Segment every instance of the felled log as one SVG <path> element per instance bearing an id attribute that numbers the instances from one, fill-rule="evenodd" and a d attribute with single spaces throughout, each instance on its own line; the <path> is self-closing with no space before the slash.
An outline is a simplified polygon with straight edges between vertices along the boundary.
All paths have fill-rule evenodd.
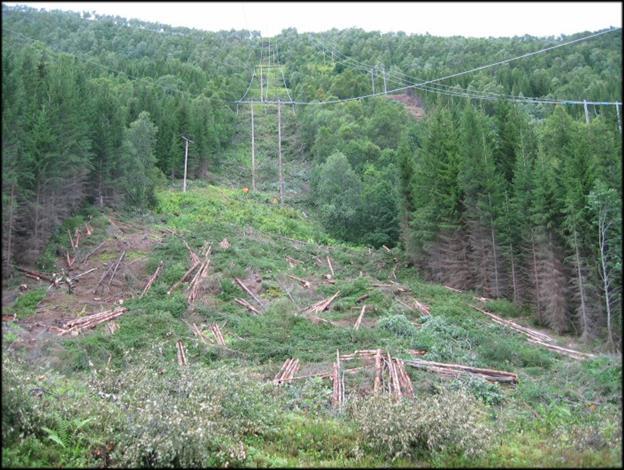
<path id="1" fill-rule="evenodd" d="M 189 325 L 194 335 L 198 337 L 204 344 L 208 344 L 209 339 L 204 334 L 198 326 L 194 323 L 190 324 Z"/>
<path id="2" fill-rule="evenodd" d="M 211 331 L 215 337 L 217 343 L 224 346 L 225 345 L 225 341 L 219 326 L 216 324 L 211 324 L 210 327 Z"/>
<path id="3" fill-rule="evenodd" d="M 64 331 L 59 334 L 74 333 L 97 326 L 98 324 L 109 321 L 120 316 L 129 310 L 125 307 L 116 307 L 115 309 L 98 313 L 68 321 L 61 327 Z"/>
<path id="4" fill-rule="evenodd" d="M 311 285 L 312 284 L 308 281 L 304 279 L 291 275 L 289 275 L 287 276 L 301 283 L 304 288 L 309 288 Z"/>
<path id="5" fill-rule="evenodd" d="M 156 270 L 150 278 L 147 283 L 142 292 L 140 296 L 140 298 L 144 296 L 149 290 L 156 279 L 160 273 L 163 266 L 163 261 L 161 260 Z"/>
<path id="6" fill-rule="evenodd" d="M 248 302 L 246 300 L 238 298 L 233 299 L 239 304 L 243 306 L 249 310 L 253 313 L 257 315 L 261 315 L 261 312 Z"/>
<path id="7" fill-rule="evenodd" d="M 199 287 L 207 275 L 210 262 L 209 256 L 210 256 L 212 245 L 209 245 L 204 255 L 204 259 L 194 277 L 189 284 L 186 290 L 189 290 L 188 301 L 189 303 L 193 303 L 196 299 L 198 295 L 199 291 Z"/>
<path id="8" fill-rule="evenodd" d="M 264 304 L 257 295 L 252 292 L 240 279 L 235 277 L 236 278 L 234 278 L 237 284 L 249 295 L 256 301 L 263 311 L 265 307 Z"/>
<path id="9" fill-rule="evenodd" d="M 414 391 L 413 386 L 410 378 L 408 374 L 406 373 L 404 365 L 404 361 L 400 359 L 395 359 L 396 368 L 398 373 L 401 387 L 403 387 L 405 393 L 413 397 Z"/>
<path id="10" fill-rule="evenodd" d="M 327 309 L 332 302 L 340 293 L 338 290 L 334 295 L 327 299 L 318 302 L 304 309 L 302 313 L 319 313 Z"/>
<path id="11" fill-rule="evenodd" d="M 34 271 L 30 271 L 20 267 L 16 266 L 15 265 L 15 269 L 24 274 L 28 277 L 32 278 L 36 280 L 42 280 L 50 283 L 54 283 L 54 280 L 49 277 L 48 276 L 38 272 Z"/>
<path id="12" fill-rule="evenodd" d="M 465 373 L 480 376 L 489 381 L 503 383 L 516 384 L 518 380 L 517 374 L 503 371 L 453 364 L 442 363 L 417 359 L 403 361 L 406 364 L 418 368 L 447 375 L 457 375 L 460 373 Z"/>
<path id="13" fill-rule="evenodd" d="M 111 284 L 120 265 L 126 253 L 125 249 L 120 256 L 120 257 L 114 267 L 111 275 L 108 282 L 107 287 L 110 289 Z"/>
<path id="14" fill-rule="evenodd" d="M 381 349 L 378 349 L 375 355 L 375 369 L 374 390 L 374 394 L 378 394 L 380 390 L 381 386 L 382 365 L 381 360 Z"/>
<path id="15" fill-rule="evenodd" d="M 180 280 L 175 283 L 174 284 L 167 292 L 167 295 L 169 295 L 182 283 L 188 281 L 188 280 L 197 267 L 200 266 L 201 262 L 200 261 L 198 262 L 193 264 L 189 270 L 184 274 Z"/>
<path id="16" fill-rule="evenodd" d="M 529 337 L 528 340 L 529 342 L 540 345 L 553 351 L 558 353 L 578 360 L 582 360 L 596 357 L 596 355 L 558 346 L 551 344 L 546 343 Z"/>
<path id="17" fill-rule="evenodd" d="M 444 287 L 449 290 L 453 292 L 460 293 L 464 292 L 460 290 L 449 286 L 444 285 L 443 287 Z"/>
<path id="18" fill-rule="evenodd" d="M 299 359 L 290 358 L 285 361 L 280 370 L 276 375 L 273 381 L 274 384 L 279 385 L 283 384 L 283 383 L 292 381 L 295 373 L 299 370 Z"/>
<path id="19" fill-rule="evenodd" d="M 354 330 L 358 330 L 360 326 L 362 320 L 366 309 L 366 305 L 363 305 L 360 313 L 356 322 L 354 326 Z"/>
<path id="20" fill-rule="evenodd" d="M 295 259 L 289 256 L 285 256 L 285 258 L 291 267 L 295 267 L 297 265 L 302 263 L 302 261 Z"/>
<path id="21" fill-rule="evenodd" d="M 330 257 L 328 256 L 326 257 L 328 266 L 330 270 L 332 278 L 333 277 L 335 277 L 335 275 L 331 261 Z"/>
<path id="22" fill-rule="evenodd" d="M 94 249 L 82 258 L 79 262 L 82 263 L 86 262 L 90 256 L 91 256 L 96 252 L 103 246 L 106 241 L 107 240 L 104 240 Z"/>
<path id="23" fill-rule="evenodd" d="M 193 264 L 197 263 L 201 261 L 199 257 L 190 247 L 187 242 L 183 239 L 182 240 L 189 252 L 191 257 L 191 264 Z"/>
<path id="24" fill-rule="evenodd" d="M 88 270 L 73 277 L 72 280 L 75 281 L 84 276 L 98 269 L 95 267 L 93 268 Z"/>
<path id="25" fill-rule="evenodd" d="M 545 334 L 520 325 L 510 320 L 504 319 L 490 312 L 484 310 L 475 306 L 470 306 L 474 309 L 484 314 L 500 325 L 506 326 L 521 333 L 538 342 L 542 342 L 553 343 L 555 339 Z"/>
<path id="26" fill-rule="evenodd" d="M 177 358 L 179 366 L 183 367 L 187 365 L 187 361 L 185 352 L 185 348 L 183 342 L 179 339 L 176 344 L 177 350 Z"/>

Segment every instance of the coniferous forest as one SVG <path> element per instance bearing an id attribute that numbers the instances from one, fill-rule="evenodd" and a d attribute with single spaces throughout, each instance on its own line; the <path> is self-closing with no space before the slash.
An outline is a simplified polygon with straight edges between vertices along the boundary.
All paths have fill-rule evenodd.
<path id="1" fill-rule="evenodd" d="M 290 28 L 269 39 L 249 31 L 209 32 L 86 13 L 52 12 L 2 5 L 2 278 L 8 289 L 22 283 L 23 270 L 57 272 L 67 233 L 84 220 L 95 222 L 113 214 L 141 224 L 166 223 L 183 233 L 184 222 L 246 224 L 246 217 L 258 217 L 259 227 L 277 235 L 361 252 L 357 262 L 330 251 L 325 255 L 364 280 L 366 269 L 354 266 L 391 252 L 388 279 L 400 280 L 400 267 L 429 289 L 432 303 L 455 290 L 487 301 L 491 311 L 520 312 L 534 328 L 561 336 L 598 355 L 622 351 L 622 135 L 621 131 L 622 29 L 468 74 L 463 72 L 598 33 L 587 31 L 560 37 L 473 38 L 369 32 L 353 29 L 304 34 Z M 186 460 L 169 448 L 173 461 L 131 446 L 114 463 L 124 465 L 244 464 L 251 454 L 220 435 L 212 457 Z M 433 345 L 447 333 L 450 343 L 474 341 L 441 322 L 424 340 L 387 304 L 375 309 L 393 313 L 377 326 L 413 349 L 424 343 L 434 353 L 431 360 L 460 362 Z M 257 339 L 241 357 L 258 364 L 299 356 L 294 344 L 273 350 Z M 66 349 L 77 370 L 110 358 L 100 350 L 105 339 Z M 358 461 L 362 449 L 339 456 L 322 447 L 307 464 L 380 464 L 370 456 Z M 233 419 L 239 434 L 265 435 L 254 427 L 272 413 L 254 408 L 247 417 Z M 208 289 L 224 303 L 242 295 L 234 281 L 221 279 Z M 369 427 L 380 417 L 364 407 L 353 412 L 354 419 L 373 444 L 378 437 Z M 439 465 L 509 465 L 512 451 L 493 460 L 433 460 Z M 191 191 L 207 191 L 207 200 L 183 199 L 185 139 L 189 138 L 187 175 Z M 88 464 L 80 459 L 28 461 L 3 452 L 3 464 Z M 188 253 L 182 244 L 161 248 L 167 282 L 179 279 L 189 266 L 167 275 L 167 256 L 179 248 L 180 260 Z M 279 281 L 265 291 L 265 301 L 288 292 L 277 309 L 299 304 Z M 378 347 L 373 336 L 354 340 L 340 337 L 340 349 Z M 519 359 L 510 352 L 507 365 L 537 369 L 550 360 Z M 393 449 L 426 439 L 419 435 L 379 441 Z M 603 379 L 599 395 L 621 377 L 621 365 L 609 365 L 609 379 Z M 112 367 L 130 367 L 122 345 L 115 343 Z M 181 298 L 152 301 L 155 312 L 188 308 L 165 304 Z M 245 338 L 254 330 L 236 318 L 228 326 Z M 317 342 L 329 348 L 327 360 L 334 360 L 337 346 L 321 333 Z M 274 460 L 263 453 L 256 465 L 291 465 L 293 460 Z M 250 100 L 253 105 L 255 168 L 251 167 Z M 604 455 L 593 460 L 570 460 L 572 465 L 613 464 Z M 341 295 L 361 298 L 357 279 Z M 348 431 L 339 431 L 334 445 L 357 438 Z M 198 354 L 206 365 L 222 359 L 218 353 Z M 66 453 L 74 432 L 56 436 Z M 311 399 L 293 410 L 312 412 L 319 403 Z M 284 206 L 278 203 L 284 154 Z M 128 442 L 145 435 L 133 428 L 123 435 Z M 268 261 L 258 266 L 273 272 L 286 268 Z M 392 456 L 414 464 L 405 448 Z M 472 351 L 460 357 L 483 367 Z M 219 218 L 206 207 L 223 203 Z M 18 416 L 6 426 L 27 428 Z M 252 170 L 257 191 L 241 193 L 243 187 L 250 189 Z M 543 399 L 536 387 L 526 402 Z M 190 244 L 203 257 L 204 241 Z M 552 408 L 541 408 L 542 418 L 551 420 Z M 267 256 L 250 250 L 250 260 Z M 281 105 L 278 130 L 277 100 L 288 103 Z M 211 303 L 201 315 L 219 309 Z M 279 210 L 279 219 L 263 210 Z"/>

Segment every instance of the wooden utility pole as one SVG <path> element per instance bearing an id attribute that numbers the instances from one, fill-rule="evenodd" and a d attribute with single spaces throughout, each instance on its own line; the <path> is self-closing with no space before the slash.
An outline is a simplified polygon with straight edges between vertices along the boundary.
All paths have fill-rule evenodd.
<path id="1" fill-rule="evenodd" d="M 254 123 L 254 119 L 253 102 L 251 105 L 251 156 L 252 162 L 251 160 L 252 166 L 252 191 L 256 191 L 255 180 L 255 146 Z"/>
<path id="2" fill-rule="evenodd" d="M 375 68 L 371 69 L 371 73 L 372 87 L 372 93 L 375 94 L 375 86 L 374 73 L 374 69 Z"/>
<path id="3" fill-rule="evenodd" d="M 384 93 L 387 94 L 387 89 L 386 76 L 385 65 L 382 65 L 383 80 L 384 86 Z"/>
<path id="4" fill-rule="evenodd" d="M 262 70 L 262 66 L 260 63 L 260 94 L 261 102 L 264 101 L 263 82 Z"/>
<path id="5" fill-rule="evenodd" d="M 620 134 L 622 133 L 621 120 L 620 111 L 619 106 L 620 108 L 620 103 L 616 103 L 616 111 L 618 126 Z"/>
<path id="6" fill-rule="evenodd" d="M 584 107 L 586 122 L 586 124 L 589 124 L 589 116 L 587 102 L 588 101 L 584 100 Z"/>
<path id="7" fill-rule="evenodd" d="M 284 185 L 282 163 L 281 140 L 281 102 L 278 97 L 278 156 L 279 178 L 280 200 L 280 205 L 283 205 L 284 197 Z"/>
<path id="8" fill-rule="evenodd" d="M 183 190 L 183 192 L 186 192 L 187 170 L 188 154 L 188 146 L 189 142 L 194 143 L 193 141 L 184 136 L 181 137 L 185 140 L 185 152 L 184 169 Z"/>

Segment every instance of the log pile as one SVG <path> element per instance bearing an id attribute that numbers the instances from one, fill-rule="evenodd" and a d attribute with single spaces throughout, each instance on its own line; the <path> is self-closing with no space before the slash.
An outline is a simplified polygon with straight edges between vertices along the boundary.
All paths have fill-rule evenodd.
<path id="1" fill-rule="evenodd" d="M 61 329 L 57 330 L 60 335 L 71 334 L 76 334 L 83 330 L 95 327 L 99 324 L 112 320 L 120 316 L 129 310 L 125 307 L 116 307 L 115 309 L 106 311 L 72 320 L 64 324 Z"/>
<path id="2" fill-rule="evenodd" d="M 463 374 L 469 374 L 481 377 L 488 381 L 515 385 L 518 381 L 517 374 L 508 372 L 467 366 L 455 364 L 442 363 L 417 359 L 403 361 L 407 365 L 432 372 L 449 377 L 457 377 Z"/>
<path id="3" fill-rule="evenodd" d="M 207 275 L 210 262 L 210 256 L 212 245 L 209 245 L 205 252 L 203 262 L 199 255 L 198 257 L 183 239 L 183 241 L 190 253 L 191 261 L 191 266 L 180 279 L 171 286 L 167 292 L 167 295 L 171 295 L 175 289 L 183 283 L 190 281 L 186 289 L 188 292 L 187 297 L 189 304 L 192 304 L 198 296 L 200 287 Z"/>
<path id="4" fill-rule="evenodd" d="M 273 383 L 277 385 L 292 381 L 295 373 L 299 370 L 299 360 L 297 359 L 291 358 L 286 360 L 277 374 L 273 380 Z"/>
<path id="5" fill-rule="evenodd" d="M 154 282 L 157 278 L 161 271 L 163 266 L 163 261 L 161 260 L 155 272 L 154 273 L 149 279 L 140 296 L 141 299 L 149 290 Z"/>
<path id="6" fill-rule="evenodd" d="M 187 291 L 190 291 L 187 298 L 190 305 L 197 299 L 199 293 L 199 289 L 203 281 L 208 275 L 208 270 L 210 262 L 210 257 L 212 246 L 213 245 L 209 245 L 204 255 L 204 260 L 199 263 L 197 271 L 193 278 L 187 287 Z"/>
<path id="7" fill-rule="evenodd" d="M 334 295 L 326 299 L 324 299 L 308 307 L 301 312 L 307 314 L 317 314 L 325 311 L 340 293 L 338 290 Z"/>
<path id="8" fill-rule="evenodd" d="M 225 341 L 219 325 L 215 324 L 211 324 L 209 327 L 215 338 L 218 345 L 225 346 Z"/>

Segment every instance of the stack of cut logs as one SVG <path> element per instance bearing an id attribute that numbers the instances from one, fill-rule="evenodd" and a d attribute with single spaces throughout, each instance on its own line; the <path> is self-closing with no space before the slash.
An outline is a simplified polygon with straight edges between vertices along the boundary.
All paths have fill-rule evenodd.
<path id="1" fill-rule="evenodd" d="M 191 260 L 191 268 L 183 275 L 181 279 L 174 284 L 167 292 L 168 296 L 181 284 L 190 280 L 186 290 L 188 291 L 187 301 L 192 304 L 197 298 L 199 293 L 199 289 L 203 280 L 207 277 L 210 260 L 210 256 L 212 245 L 209 245 L 205 252 L 203 262 L 200 258 L 188 245 L 184 240 L 184 242 L 190 252 Z"/>
<path id="2" fill-rule="evenodd" d="M 326 299 L 324 299 L 304 309 L 301 313 L 308 314 L 316 314 L 320 313 L 328 308 L 331 303 L 339 296 L 340 292 L 341 291 L 337 291 L 334 295 Z"/>
<path id="3" fill-rule="evenodd" d="M 94 327 L 101 323 L 103 323 L 118 317 L 128 311 L 128 309 L 124 307 L 117 307 L 115 309 L 75 319 L 65 323 L 62 328 L 57 330 L 60 335 L 70 334 L 76 334 L 80 331 Z"/>
<path id="4" fill-rule="evenodd" d="M 383 392 L 390 393 L 393 397 L 398 398 L 405 396 L 413 396 L 414 390 L 409 375 L 405 372 L 404 362 L 400 359 L 391 357 L 390 353 L 384 352 L 380 349 L 374 350 L 364 350 L 356 351 L 352 354 L 342 355 L 337 351 L 337 359 L 333 366 L 333 371 L 332 375 L 333 387 L 332 402 L 334 406 L 341 407 L 344 402 L 345 396 L 344 373 L 357 369 L 342 369 L 342 363 L 354 359 L 360 359 L 366 362 L 372 362 L 374 359 L 375 375 L 373 386 L 374 395 Z"/>
<path id="5" fill-rule="evenodd" d="M 280 370 L 275 377 L 273 381 L 274 384 L 279 385 L 284 383 L 289 382 L 293 379 L 294 375 L 299 369 L 299 359 L 290 358 L 285 361 Z"/>

